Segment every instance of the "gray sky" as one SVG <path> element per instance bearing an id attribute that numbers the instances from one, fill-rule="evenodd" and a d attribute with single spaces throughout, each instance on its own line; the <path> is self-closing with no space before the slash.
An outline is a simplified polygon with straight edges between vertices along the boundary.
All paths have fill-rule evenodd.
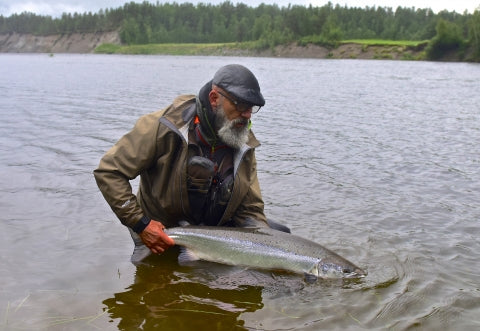
<path id="1" fill-rule="evenodd" d="M 110 8 L 118 8 L 131 0 L 0 0 L 0 15 L 9 16 L 14 13 L 31 12 L 43 15 L 60 16 L 63 12 L 71 13 L 97 12 L 101 9 Z M 473 13 L 475 9 L 480 7 L 480 0 L 373 0 L 330 0 L 334 4 L 346 5 L 349 7 L 359 7 L 364 8 L 365 6 L 390 7 L 394 9 L 399 6 L 405 7 L 426 8 L 430 8 L 436 13 L 442 10 L 455 11 L 462 14 L 466 9 L 469 13 Z M 234 4 L 241 2 L 253 7 L 257 6 L 261 3 L 271 4 L 275 3 L 281 7 L 290 4 L 306 5 L 311 4 L 315 6 L 322 6 L 328 3 L 328 0 L 247 0 L 242 1 L 230 0 Z M 192 0 L 188 1 L 178 0 L 165 1 L 159 0 L 160 3 L 168 2 L 172 3 L 175 2 L 179 3 L 188 2 L 196 4 L 200 2 L 216 4 L 224 2 L 224 0 Z M 135 0 L 135 2 L 141 3 L 144 0 Z M 156 3 L 155 0 L 149 2 Z"/>

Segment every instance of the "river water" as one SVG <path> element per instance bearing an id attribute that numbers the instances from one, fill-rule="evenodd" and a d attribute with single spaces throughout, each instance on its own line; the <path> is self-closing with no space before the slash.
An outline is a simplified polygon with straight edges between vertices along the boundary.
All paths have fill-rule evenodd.
<path id="1" fill-rule="evenodd" d="M 204 330 L 304 330 L 367 329 L 478 330 L 480 326 L 480 170 L 480 68 L 478 64 L 388 61 L 148 56 L 60 55 L 4 55 L 0 55 L 0 223 L 0 329 L 100 330 Z M 368 276 L 360 280 L 304 282 L 301 276 L 201 263 L 192 267 L 178 266 L 176 249 L 150 259 L 147 264 L 135 267 L 128 261 L 133 247 L 127 230 L 119 223 L 98 191 L 92 173 L 105 151 L 132 126 L 140 115 L 165 107 L 177 94 L 196 93 L 220 66 L 229 63 L 243 63 L 257 75 L 268 104 L 253 119 L 253 129 L 262 146 L 257 149 L 258 171 L 268 217 L 289 225 L 294 233 L 320 243 L 368 270 Z"/>

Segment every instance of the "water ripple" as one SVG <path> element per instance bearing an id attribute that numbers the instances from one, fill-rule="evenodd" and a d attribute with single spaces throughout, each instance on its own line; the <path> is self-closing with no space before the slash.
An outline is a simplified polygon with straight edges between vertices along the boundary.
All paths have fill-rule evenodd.
<path id="1" fill-rule="evenodd" d="M 480 67 L 470 64 L 380 61 L 228 58 L 228 62 L 244 63 L 257 74 L 268 104 L 253 118 L 253 129 L 262 146 L 257 151 L 258 170 L 267 216 L 289 225 L 295 233 L 320 243 L 366 268 L 370 274 L 360 282 L 321 282 L 311 286 L 292 276 L 245 272 L 192 275 L 191 271 L 183 273 L 184 283 L 173 286 L 182 296 L 166 303 L 178 301 L 183 313 L 153 306 L 151 324 L 159 321 L 160 316 L 179 316 L 186 320 L 194 320 L 187 306 L 201 307 L 202 295 L 212 290 L 205 312 L 237 309 L 235 319 L 245 327 L 269 330 L 286 329 L 474 329 L 479 327 L 478 221 L 480 123 L 478 115 Z M 55 298 L 41 297 L 39 288 L 80 288 L 79 293 L 65 300 L 71 309 L 80 311 L 113 297 L 124 298 L 146 317 L 149 310 L 142 301 L 145 288 L 152 288 L 146 303 L 165 303 L 157 297 L 170 295 L 158 282 L 163 269 L 157 266 L 140 270 L 134 283 L 131 267 L 124 267 L 131 249 L 128 234 L 119 224 L 98 191 L 92 173 L 104 152 L 133 126 L 138 116 L 166 106 L 178 93 L 195 93 L 226 59 L 221 57 L 173 57 L 0 55 L 0 163 L 1 221 L 5 228 L 0 235 L 1 279 L 7 284 L 0 297 L 0 306 L 21 301 L 30 290 L 31 312 L 43 315 L 43 307 L 61 309 Z M 253 293 L 261 302 L 243 304 L 231 299 L 229 292 L 243 295 L 247 302 Z M 91 298 L 101 285 L 111 292 Z M 118 306 L 117 313 L 134 318 Z M 104 326 L 112 326 L 107 317 Z"/>

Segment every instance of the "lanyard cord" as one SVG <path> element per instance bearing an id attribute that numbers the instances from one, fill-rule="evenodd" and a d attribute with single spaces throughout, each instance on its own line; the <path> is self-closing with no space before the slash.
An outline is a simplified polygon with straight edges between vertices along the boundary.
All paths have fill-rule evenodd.
<path id="1" fill-rule="evenodd" d="M 206 146 L 210 146 L 210 157 L 208 158 L 212 159 L 215 152 L 220 149 L 227 148 L 227 145 L 218 145 L 217 147 L 216 143 L 219 141 L 215 138 L 213 145 L 209 143 L 202 134 L 199 126 L 200 122 L 198 116 L 196 116 L 194 122 L 195 125 L 196 123 L 195 131 L 197 136 L 202 143 Z"/>
<path id="2" fill-rule="evenodd" d="M 218 139 L 214 129 L 213 128 L 208 118 L 207 113 L 208 110 L 207 110 L 204 106 L 202 110 L 204 120 L 208 127 L 213 137 L 213 143 L 211 144 L 207 142 L 207 145 L 212 146 L 212 154 L 214 153 L 215 149 Z M 195 119 L 195 123 L 197 123 L 197 119 L 198 119 L 198 123 L 200 123 L 200 121 L 197 114 Z"/>

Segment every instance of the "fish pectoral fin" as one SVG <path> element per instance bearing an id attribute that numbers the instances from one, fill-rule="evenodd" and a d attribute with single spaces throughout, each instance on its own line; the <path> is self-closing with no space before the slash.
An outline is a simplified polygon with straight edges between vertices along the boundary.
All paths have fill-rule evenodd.
<path id="1" fill-rule="evenodd" d="M 182 227 L 187 227 L 192 225 L 192 224 L 185 220 L 182 220 L 178 221 L 179 226 Z"/>
<path id="2" fill-rule="evenodd" d="M 200 260 L 200 258 L 192 251 L 184 247 L 180 247 L 180 253 L 178 257 L 178 261 L 180 265 L 187 265 L 193 262 Z"/>
<path id="3" fill-rule="evenodd" d="M 313 274 L 308 273 L 304 273 L 305 281 L 310 284 L 315 283 L 317 281 L 318 277 Z"/>

